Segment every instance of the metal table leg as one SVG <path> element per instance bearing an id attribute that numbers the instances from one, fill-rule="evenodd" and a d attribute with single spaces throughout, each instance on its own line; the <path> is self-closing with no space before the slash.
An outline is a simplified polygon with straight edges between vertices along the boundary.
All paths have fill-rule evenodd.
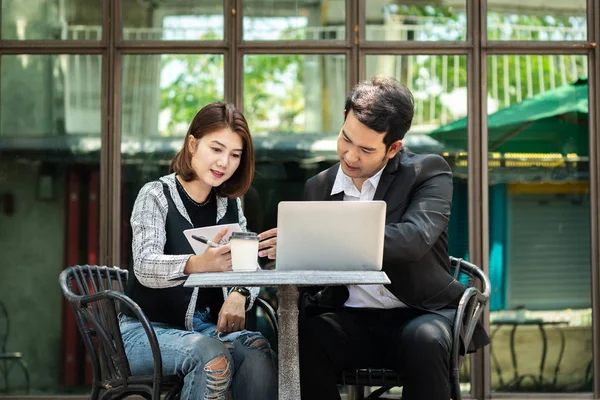
<path id="1" fill-rule="evenodd" d="M 565 346 L 565 336 L 563 330 L 558 327 L 559 334 L 561 339 L 561 342 L 559 354 L 555 368 L 554 373 L 552 386 L 555 390 L 556 389 L 558 374 L 560 369 L 560 365 L 564 354 Z"/>
<path id="2" fill-rule="evenodd" d="M 499 387 L 502 388 L 505 386 L 504 380 L 502 375 L 502 371 L 500 365 L 494 352 L 494 337 L 502 325 L 497 325 L 493 331 L 491 332 L 490 339 L 491 344 L 490 345 L 490 351 L 491 357 L 497 373 L 499 382 Z"/>
<path id="3" fill-rule="evenodd" d="M 545 363 L 547 354 L 547 336 L 544 328 L 543 323 L 538 324 L 538 328 L 542 338 L 542 351 L 540 364 L 539 371 L 539 376 L 538 378 L 539 382 L 538 384 L 540 388 L 544 386 L 544 377 L 543 379 Z"/>
<path id="4" fill-rule="evenodd" d="M 510 334 L 510 339 L 509 343 L 511 355 L 511 360 L 513 368 L 514 375 L 513 376 L 514 388 L 520 388 L 521 377 L 519 376 L 518 369 L 517 359 L 515 345 L 515 337 L 518 325 L 514 324 Z"/>
<path id="5" fill-rule="evenodd" d="M 278 303 L 279 333 L 278 341 L 279 365 L 279 381 L 278 385 L 279 391 L 278 400 L 300 400 L 300 375 L 298 341 L 298 316 L 299 312 L 297 306 L 298 290 L 295 285 L 281 285 L 277 293 L 279 304 Z"/>

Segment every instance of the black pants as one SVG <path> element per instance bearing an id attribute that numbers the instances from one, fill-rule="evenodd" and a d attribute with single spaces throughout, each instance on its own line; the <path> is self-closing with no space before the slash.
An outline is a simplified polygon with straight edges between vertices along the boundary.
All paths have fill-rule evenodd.
<path id="1" fill-rule="evenodd" d="M 302 400 L 332 400 L 341 398 L 336 383 L 341 372 L 346 369 L 367 368 L 385 368 L 400 371 L 406 379 L 403 389 L 403 400 L 449 400 L 451 395 L 449 380 L 449 365 L 452 333 L 451 322 L 442 316 L 409 309 L 376 310 L 372 309 L 345 309 L 341 311 L 325 313 L 308 317 L 302 320 L 300 326 L 300 355 Z"/>

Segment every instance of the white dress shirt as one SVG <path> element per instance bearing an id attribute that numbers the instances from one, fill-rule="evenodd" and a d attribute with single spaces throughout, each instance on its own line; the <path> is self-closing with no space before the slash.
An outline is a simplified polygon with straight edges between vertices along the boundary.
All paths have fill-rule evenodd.
<path id="1" fill-rule="evenodd" d="M 349 293 L 349 297 L 343 306 L 347 307 L 388 309 L 407 306 L 397 298 L 383 285 L 378 285 L 354 285 L 348 286 Z M 351 178 L 344 174 L 340 165 L 333 186 L 331 196 L 344 191 L 343 201 L 372 201 L 385 166 L 362 184 L 362 190 L 359 190 L 354 184 Z"/>

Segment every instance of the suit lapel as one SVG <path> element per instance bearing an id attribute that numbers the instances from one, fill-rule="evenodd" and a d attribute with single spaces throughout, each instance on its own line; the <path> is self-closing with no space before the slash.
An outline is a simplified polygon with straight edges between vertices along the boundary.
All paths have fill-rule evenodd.
<path id="1" fill-rule="evenodd" d="M 388 162 L 383 172 L 377 187 L 373 200 L 383 200 L 391 184 L 396 176 L 400 160 L 402 154 L 404 149 L 402 147 L 398 154 Z"/>
<path id="2" fill-rule="evenodd" d="M 339 169 L 341 165 L 338 163 L 329 169 L 327 176 L 327 184 L 325 200 L 332 201 L 342 201 L 344 193 L 342 192 L 332 195 L 331 194 L 332 189 Z"/>

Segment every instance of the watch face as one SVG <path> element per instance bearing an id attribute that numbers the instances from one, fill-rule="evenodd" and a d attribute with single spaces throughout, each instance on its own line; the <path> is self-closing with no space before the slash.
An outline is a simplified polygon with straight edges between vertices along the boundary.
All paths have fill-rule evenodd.
<path id="1" fill-rule="evenodd" d="M 243 295 L 247 297 L 251 296 L 250 295 L 250 291 L 244 288 L 236 287 L 231 290 L 234 291 L 238 292 Z"/>

